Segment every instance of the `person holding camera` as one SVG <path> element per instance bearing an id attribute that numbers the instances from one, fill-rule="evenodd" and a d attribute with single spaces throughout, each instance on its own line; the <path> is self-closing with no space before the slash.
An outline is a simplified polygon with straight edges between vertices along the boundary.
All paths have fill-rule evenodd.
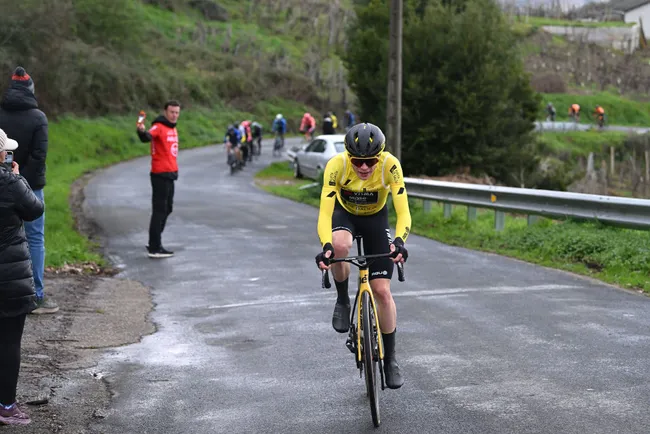
<path id="1" fill-rule="evenodd" d="M 42 216 L 44 209 L 44 202 L 36 196 L 25 179 L 19 173 L 19 165 L 13 159 L 13 153 L 18 147 L 18 142 L 8 138 L 5 132 L 0 128 L 0 273 L 1 277 L 0 282 L 0 425 L 24 425 L 31 422 L 29 416 L 20 409 L 16 402 L 16 394 L 20 365 L 22 335 L 27 314 L 37 307 L 37 303 L 30 251 L 23 222 L 35 220 Z"/>
<path id="2" fill-rule="evenodd" d="M 153 122 L 151 128 L 147 131 L 142 121 L 137 124 L 137 134 L 142 142 L 151 142 L 151 169 L 150 174 L 152 189 L 152 213 L 150 221 L 149 233 L 148 256 L 152 258 L 165 258 L 173 256 L 173 252 L 163 248 L 161 238 L 167 219 L 173 210 L 174 183 L 178 178 L 177 156 L 178 152 L 178 136 L 176 124 L 180 115 L 180 102 L 171 100 L 165 103 L 163 115 L 158 116 Z"/>

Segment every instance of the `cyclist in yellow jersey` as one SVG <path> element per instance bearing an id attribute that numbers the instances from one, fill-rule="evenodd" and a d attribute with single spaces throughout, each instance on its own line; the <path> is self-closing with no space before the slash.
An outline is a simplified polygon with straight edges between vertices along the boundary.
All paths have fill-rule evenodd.
<path id="1" fill-rule="evenodd" d="M 321 270 L 330 269 L 329 258 L 348 256 L 356 234 L 362 235 L 365 255 L 393 252 L 393 256 L 375 261 L 370 267 L 370 284 L 376 300 L 385 353 L 384 368 L 387 387 L 395 389 L 401 387 L 403 382 L 395 356 L 396 309 L 390 289 L 394 263 L 407 261 L 408 252 L 404 245 L 410 231 L 411 219 L 401 165 L 397 158 L 385 151 L 385 137 L 381 130 L 373 124 L 364 123 L 353 126 L 347 133 L 344 140 L 346 150 L 332 158 L 325 168 L 318 223 L 318 234 L 324 250 L 316 256 L 316 262 Z M 333 328 L 340 333 L 347 333 L 350 326 L 350 302 L 348 291 L 349 263 L 336 263 L 331 266 L 338 295 L 332 320 Z M 395 239 L 391 240 L 386 202 L 390 191 L 397 215 L 396 234 Z"/>

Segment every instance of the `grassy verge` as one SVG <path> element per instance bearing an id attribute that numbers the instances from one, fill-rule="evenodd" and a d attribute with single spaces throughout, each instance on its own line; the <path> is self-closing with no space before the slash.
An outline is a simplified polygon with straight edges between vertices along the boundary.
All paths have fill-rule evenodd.
<path id="1" fill-rule="evenodd" d="M 256 183 L 265 190 L 271 193 L 300 202 L 309 204 L 317 207 L 319 203 L 319 190 L 315 188 L 300 189 L 300 187 L 313 183 L 313 180 L 303 179 L 299 180 L 294 178 L 291 163 L 287 162 L 277 162 L 270 165 L 256 174 Z"/>
<path id="2" fill-rule="evenodd" d="M 650 103 L 631 100 L 608 92 L 598 92 L 591 94 L 542 94 L 543 99 L 540 108 L 539 120 L 545 120 L 547 115 L 545 109 L 547 102 L 552 102 L 557 110 L 556 121 L 570 121 L 568 114 L 569 106 L 574 103 L 580 104 L 581 110 L 581 123 L 586 124 L 596 124 L 592 115 L 596 105 L 600 105 L 604 108 L 606 115 L 607 125 L 650 126 Z"/>
<path id="3" fill-rule="evenodd" d="M 539 142 L 542 144 L 544 153 L 561 154 L 565 153 L 573 157 L 580 156 L 586 156 L 591 152 L 597 153 L 609 152 L 607 148 L 611 146 L 615 147 L 619 147 L 623 145 L 628 133 L 612 131 L 595 131 L 545 132 L 539 135 Z"/>
<path id="4" fill-rule="evenodd" d="M 68 202 L 71 184 L 82 175 L 96 169 L 133 158 L 149 154 L 149 144 L 140 142 L 135 132 L 135 115 L 126 117 L 121 116 L 86 119 L 75 117 L 63 117 L 51 122 L 47 166 L 46 207 L 46 267 L 57 267 L 67 264 L 95 263 L 103 265 L 104 261 L 95 251 L 94 246 L 74 229 L 73 218 Z M 261 123 L 270 125 L 274 113 L 279 111 L 287 115 L 300 116 L 302 111 L 293 102 L 285 103 L 276 100 L 276 105 L 265 103 L 255 112 L 259 115 L 234 111 L 223 107 L 218 107 L 212 110 L 202 109 L 183 109 L 178 125 L 181 149 L 188 149 L 222 141 L 226 126 L 234 120 L 242 120 L 246 118 L 259 119 Z M 149 110 L 149 120 L 156 116 L 156 110 Z"/>
<path id="5" fill-rule="evenodd" d="M 466 218 L 466 207 L 455 205 L 451 219 L 444 219 L 441 205 L 433 205 L 431 212 L 425 212 L 420 200 L 410 199 L 413 222 L 413 233 L 431 238 L 448 244 L 505 255 L 533 263 L 586 275 L 624 287 L 650 291 L 650 233 L 609 227 L 593 223 L 561 222 L 544 219 L 529 227 L 526 218 L 519 216 L 508 216 L 504 232 L 494 231 L 494 213 L 487 210 L 479 210 L 476 221 L 468 222 Z M 310 181 L 286 183 L 292 174 L 288 163 L 275 163 L 256 175 L 258 183 L 263 189 L 279 196 L 318 206 L 318 191 L 297 189 Z M 391 223 L 395 224 L 395 215 L 391 208 Z M 278 180 L 285 182 L 272 182 Z"/>

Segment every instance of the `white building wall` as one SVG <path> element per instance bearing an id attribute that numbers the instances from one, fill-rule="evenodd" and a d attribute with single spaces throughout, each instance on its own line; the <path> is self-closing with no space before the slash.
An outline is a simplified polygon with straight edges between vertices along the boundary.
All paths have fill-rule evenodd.
<path id="1" fill-rule="evenodd" d="M 579 27 L 557 26 L 542 26 L 543 30 L 556 35 L 563 36 L 570 40 L 587 42 L 614 48 L 628 53 L 632 53 L 639 47 L 640 27 L 637 25 L 629 27 Z M 650 25 L 650 14 L 647 21 L 643 17 L 644 27 Z M 648 15 L 650 12 L 650 4 L 648 6 Z"/>
<path id="2" fill-rule="evenodd" d="M 643 31 L 646 38 L 650 38 L 650 3 L 641 6 L 635 9 L 629 11 L 625 13 L 624 17 L 624 21 L 630 23 L 639 23 L 639 18 L 641 18 L 643 25 Z"/>

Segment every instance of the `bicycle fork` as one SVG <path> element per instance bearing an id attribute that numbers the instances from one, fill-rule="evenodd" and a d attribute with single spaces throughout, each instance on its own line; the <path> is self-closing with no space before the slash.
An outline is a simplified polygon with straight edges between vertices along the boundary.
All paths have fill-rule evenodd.
<path id="1" fill-rule="evenodd" d="M 375 336 L 375 340 L 377 347 L 373 349 L 373 359 L 378 360 L 381 379 L 381 389 L 385 390 L 385 381 L 383 369 L 383 362 L 384 354 L 383 343 L 377 313 L 377 309 L 371 289 L 368 282 L 368 270 L 360 269 L 359 282 L 359 286 L 351 312 L 350 328 L 346 342 L 346 347 L 355 355 L 357 367 L 360 371 L 360 378 L 363 374 L 363 359 L 362 348 L 363 350 L 361 327 L 361 321 L 363 313 L 360 300 L 364 292 L 368 292 L 369 294 L 371 312 L 368 313 L 375 319 L 375 326 L 372 332 Z M 356 325 L 354 321 L 355 311 L 357 320 Z"/>

